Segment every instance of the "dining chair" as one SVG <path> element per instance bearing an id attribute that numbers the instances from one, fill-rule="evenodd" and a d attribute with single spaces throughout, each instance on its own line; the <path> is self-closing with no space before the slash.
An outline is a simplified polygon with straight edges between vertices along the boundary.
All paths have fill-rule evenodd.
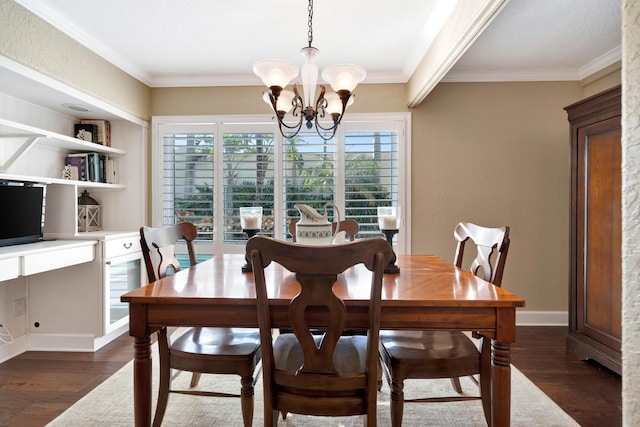
<path id="1" fill-rule="evenodd" d="M 391 418 L 393 427 L 401 427 L 405 402 L 431 402 L 454 401 L 483 398 L 483 409 L 486 415 L 489 410 L 490 382 L 482 381 L 490 367 L 490 341 L 474 332 L 473 336 L 480 339 L 479 346 L 462 331 L 382 331 L 380 338 L 380 356 L 391 391 Z M 470 264 L 470 272 L 491 283 L 500 287 L 509 246 L 509 227 L 489 228 L 466 222 L 461 222 L 454 228 L 454 237 L 457 243 L 454 258 L 454 265 L 463 269 L 463 258 L 466 243 L 470 240 L 476 244 L 476 256 Z M 426 397 L 405 400 L 403 390 L 405 379 L 435 379 L 450 377 L 453 387 L 459 395 L 448 397 Z M 469 376 L 481 389 L 480 396 L 469 396 L 463 394 L 459 378 Z M 474 378 L 475 374 L 480 374 L 480 382 Z"/>
<path id="2" fill-rule="evenodd" d="M 337 222 L 332 222 L 332 233 L 335 233 L 337 227 L 339 222 L 339 232 L 345 231 L 345 236 L 347 241 L 351 241 L 355 240 L 355 236 L 359 231 L 359 226 L 358 222 L 352 219 L 347 219 Z M 291 219 L 289 223 L 288 230 L 293 242 L 296 242 L 296 229 L 295 225 L 300 220 L 296 218 L 297 219 Z"/>
<path id="3" fill-rule="evenodd" d="M 279 412 L 284 415 L 289 413 L 320 416 L 341 416 L 366 415 L 366 426 L 376 426 L 378 348 L 379 340 L 381 291 L 384 266 L 395 257 L 391 246 L 383 239 L 368 239 L 326 246 L 301 246 L 258 235 L 247 242 L 246 252 L 252 262 L 256 288 L 258 319 L 261 334 L 265 427 L 277 426 Z M 347 314 L 345 304 L 335 292 L 334 286 L 340 274 L 350 267 L 361 263 L 373 273 L 368 303 L 368 336 L 343 336 Z M 265 268 L 272 262 L 280 264 L 295 275 L 288 275 L 278 280 L 299 282 L 300 292 L 288 302 L 288 316 L 293 332 L 280 334 L 273 340 L 273 319 L 267 293 L 267 287 L 279 286 L 279 283 L 268 283 Z M 345 281 L 348 288 L 348 276 L 342 274 L 339 281 Z M 319 329 L 324 330 L 322 335 L 314 334 Z M 343 287 L 342 282 L 335 287 Z"/>
<path id="4" fill-rule="evenodd" d="M 240 397 L 244 427 L 251 427 L 253 419 L 254 395 L 254 386 L 258 376 L 256 369 L 261 358 L 259 329 L 243 328 L 190 327 L 171 343 L 166 328 L 162 328 L 157 332 L 158 339 L 160 374 L 158 398 L 153 422 L 153 426 L 160 426 L 164 417 L 170 392 L 184 394 L 220 397 Z M 190 265 L 197 264 L 193 242 L 197 235 L 197 228 L 191 223 L 185 222 L 176 225 L 160 228 L 140 227 L 140 239 L 149 283 L 179 271 L 181 267 L 174 253 L 174 246 L 181 238 L 186 243 Z M 202 373 L 217 374 L 235 374 L 240 376 L 240 393 L 236 394 L 195 389 Z M 172 389 L 172 370 L 192 372 L 192 377 L 189 389 Z"/>

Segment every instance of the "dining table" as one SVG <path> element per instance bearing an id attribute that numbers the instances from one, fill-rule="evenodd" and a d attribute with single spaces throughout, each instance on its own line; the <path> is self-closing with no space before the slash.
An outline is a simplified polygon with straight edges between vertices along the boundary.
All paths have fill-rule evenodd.
<path id="1" fill-rule="evenodd" d="M 488 282 L 436 256 L 430 255 L 398 255 L 397 260 L 398 274 L 384 274 L 381 307 L 381 329 L 430 330 L 449 330 L 472 331 L 491 341 L 490 350 L 490 368 L 481 371 L 480 382 L 491 386 L 480 388 L 483 409 L 488 426 L 510 426 L 511 382 L 511 345 L 516 339 L 516 309 L 525 305 L 524 299 Z M 241 271 L 246 262 L 243 254 L 226 254 L 217 256 L 120 296 L 122 302 L 129 303 L 129 332 L 134 338 L 133 384 L 134 390 L 134 417 L 136 426 L 147 426 L 151 425 L 152 385 L 151 334 L 163 327 L 258 327 L 255 287 L 253 273 Z M 371 274 L 362 264 L 347 270 L 339 276 L 334 288 L 337 295 L 344 300 L 347 310 L 347 328 L 367 329 Z M 290 327 L 287 311 L 289 302 L 300 290 L 294 274 L 273 262 L 265 271 L 273 327 Z"/>

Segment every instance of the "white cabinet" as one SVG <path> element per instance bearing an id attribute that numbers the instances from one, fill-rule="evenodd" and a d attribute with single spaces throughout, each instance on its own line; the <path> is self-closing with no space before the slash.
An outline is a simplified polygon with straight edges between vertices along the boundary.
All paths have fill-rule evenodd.
<path id="1" fill-rule="evenodd" d="M 128 324 L 128 307 L 120 302 L 121 295 L 142 285 L 146 276 L 138 232 L 118 233 L 88 234 L 84 237 L 98 239 L 95 261 L 66 268 L 30 276 L 28 298 L 29 302 L 28 327 L 30 350 L 57 350 L 95 351 L 112 338 L 124 332 Z"/>

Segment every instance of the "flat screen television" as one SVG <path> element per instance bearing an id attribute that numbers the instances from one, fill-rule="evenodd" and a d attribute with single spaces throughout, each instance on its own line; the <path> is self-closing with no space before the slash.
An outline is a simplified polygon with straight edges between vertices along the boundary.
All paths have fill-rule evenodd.
<path id="1" fill-rule="evenodd" d="M 0 182 L 0 246 L 5 246 L 32 243 L 43 240 L 44 186 L 12 182 Z"/>

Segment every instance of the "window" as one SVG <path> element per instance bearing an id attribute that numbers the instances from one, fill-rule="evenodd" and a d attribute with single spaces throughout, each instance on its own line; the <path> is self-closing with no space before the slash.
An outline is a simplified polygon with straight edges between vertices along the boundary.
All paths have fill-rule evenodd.
<path id="1" fill-rule="evenodd" d="M 240 226 L 239 206 L 263 206 L 262 234 L 288 240 L 288 221 L 300 216 L 294 205 L 298 203 L 309 204 L 323 213 L 325 203 L 335 202 L 342 219 L 351 217 L 360 223 L 360 238 L 380 235 L 377 225 L 377 206 L 394 205 L 403 207 L 403 226 L 395 241 L 399 253 L 407 253 L 410 222 L 408 142 L 405 131 L 409 126 L 409 114 L 349 115 L 349 121 L 343 121 L 335 137 L 327 142 L 314 133 L 300 133 L 296 138 L 283 139 L 273 122 L 266 116 L 232 116 L 154 117 L 152 121 L 153 133 L 152 166 L 152 212 L 153 226 L 162 226 L 184 221 L 191 221 L 198 227 L 197 254 L 241 253 L 247 240 Z M 328 209 L 328 220 L 336 220 L 333 209 Z"/>

